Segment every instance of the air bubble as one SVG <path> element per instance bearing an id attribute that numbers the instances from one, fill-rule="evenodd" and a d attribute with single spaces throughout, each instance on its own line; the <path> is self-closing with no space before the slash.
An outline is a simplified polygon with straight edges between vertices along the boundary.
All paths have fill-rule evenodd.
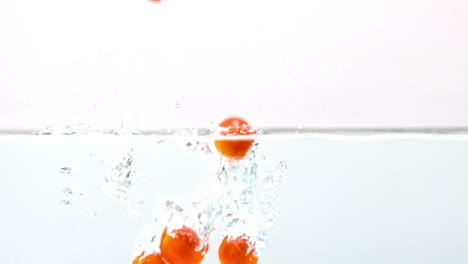
<path id="1" fill-rule="evenodd" d="M 68 167 L 63 167 L 59 169 L 59 172 L 63 174 L 71 174 L 72 170 L 72 168 Z"/>
<path id="2" fill-rule="evenodd" d="M 72 195 L 73 193 L 72 189 L 71 189 L 67 187 L 63 189 L 63 193 L 66 195 Z"/>

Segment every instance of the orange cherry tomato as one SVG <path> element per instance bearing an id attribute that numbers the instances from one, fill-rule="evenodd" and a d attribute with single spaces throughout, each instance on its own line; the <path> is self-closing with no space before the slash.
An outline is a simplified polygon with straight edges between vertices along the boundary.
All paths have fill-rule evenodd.
<path id="1" fill-rule="evenodd" d="M 132 264 L 165 264 L 164 260 L 163 259 L 159 253 L 154 253 L 147 255 L 143 255 L 145 254 L 144 250 L 142 253 L 133 260 Z"/>
<path id="2" fill-rule="evenodd" d="M 192 229 L 188 227 L 184 226 L 182 228 L 173 230 L 168 234 L 167 231 L 167 227 L 163 232 L 161 240 L 161 253 L 164 259 L 170 264 L 197 264 L 201 263 L 208 249 L 207 245 L 202 247 L 200 238 L 196 232 Z"/>
<path id="3" fill-rule="evenodd" d="M 219 152 L 223 155 L 228 158 L 235 159 L 240 159 L 244 157 L 250 149 L 253 143 L 254 143 L 254 139 L 236 139 L 234 140 L 215 140 L 215 145 Z M 239 117 L 230 117 L 220 122 L 219 127 L 223 128 L 220 133 L 221 136 L 235 136 L 252 135 L 256 134 L 256 130 L 251 127 L 247 121 Z"/>
<path id="4" fill-rule="evenodd" d="M 258 261 L 258 257 L 255 256 L 255 243 L 249 242 L 250 238 L 246 235 L 242 235 L 234 239 L 225 237 L 220 246 L 218 252 L 219 259 L 222 264 L 256 264 Z"/>

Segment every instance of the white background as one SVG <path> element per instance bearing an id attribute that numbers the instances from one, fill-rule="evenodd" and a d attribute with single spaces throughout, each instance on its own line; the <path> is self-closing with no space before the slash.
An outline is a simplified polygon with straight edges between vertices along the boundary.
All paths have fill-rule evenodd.
<path id="1" fill-rule="evenodd" d="M 395 126 L 468 126 L 468 1 L 406 0 L 384 1 L 358 0 L 351 1 L 207 0 L 168 0 L 160 4 L 142 0 L 42 0 L 1 0 L 0 5 L 0 128 L 41 128 L 47 125 L 66 122 L 84 122 L 113 129 L 122 123 L 144 129 L 172 127 L 208 126 L 210 121 L 217 122 L 227 115 L 239 114 L 259 126 L 350 127 Z"/>

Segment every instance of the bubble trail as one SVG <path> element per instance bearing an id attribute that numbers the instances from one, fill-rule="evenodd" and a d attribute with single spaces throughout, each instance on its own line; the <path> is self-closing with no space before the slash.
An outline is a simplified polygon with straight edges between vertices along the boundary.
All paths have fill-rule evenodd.
<path id="1" fill-rule="evenodd" d="M 259 145 L 255 145 L 249 156 L 243 160 L 233 163 L 232 160 L 222 159 L 218 173 L 220 188 L 219 192 L 213 194 L 201 202 L 195 203 L 193 207 L 185 211 L 178 207 L 172 202 L 166 204 L 167 211 L 170 216 L 167 220 L 166 225 L 180 226 L 184 224 L 195 228 L 202 239 L 203 243 L 208 243 L 211 235 L 215 230 L 222 228 L 225 236 L 237 237 L 247 232 L 255 242 L 257 251 L 266 246 L 267 231 L 272 227 L 279 213 L 278 206 L 278 187 L 287 168 L 286 162 L 282 161 L 273 168 L 266 169 L 258 163 L 266 159 L 264 155 L 256 150 Z"/>
<path id="2" fill-rule="evenodd" d="M 133 164 L 134 158 L 134 151 L 132 147 L 128 152 L 123 155 L 123 156 L 112 170 L 111 173 L 104 178 L 106 185 L 106 189 L 110 195 L 118 199 L 123 200 L 128 200 L 128 194 L 131 188 L 133 180 L 135 171 Z"/>

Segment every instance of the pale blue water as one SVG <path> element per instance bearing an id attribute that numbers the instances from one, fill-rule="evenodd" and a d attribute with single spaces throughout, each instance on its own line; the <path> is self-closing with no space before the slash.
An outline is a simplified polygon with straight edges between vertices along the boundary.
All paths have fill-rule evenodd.
<path id="1" fill-rule="evenodd" d="M 447 263 L 468 264 L 468 141 L 466 137 L 443 135 L 386 138 L 369 136 L 311 137 L 293 135 L 275 138 L 259 137 L 255 160 L 260 174 L 284 163 L 288 165 L 278 190 L 278 206 L 280 213 L 271 228 L 266 231 L 266 247 L 262 250 L 259 263 L 373 264 L 378 263 Z M 162 215 L 162 206 L 166 200 L 174 201 L 186 209 L 194 202 L 221 191 L 217 173 L 220 168 L 220 158 L 216 151 L 187 146 L 186 138 L 165 138 L 145 136 L 0 136 L 0 168 L 2 183 L 0 187 L 0 263 L 12 264 L 47 263 L 87 264 L 100 263 L 128 264 L 156 225 L 155 218 Z M 223 232 L 220 227 L 211 237 L 210 250 L 203 263 L 218 263 L 216 253 Z M 129 182 L 121 182 L 119 191 L 105 180 L 120 172 L 129 173 Z"/>

